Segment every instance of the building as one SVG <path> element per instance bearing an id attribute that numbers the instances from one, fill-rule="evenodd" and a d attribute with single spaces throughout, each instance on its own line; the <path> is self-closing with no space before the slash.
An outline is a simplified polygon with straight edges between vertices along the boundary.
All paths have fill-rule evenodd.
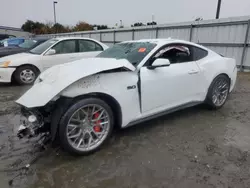
<path id="1" fill-rule="evenodd" d="M 4 34 L 13 35 L 17 37 L 28 37 L 32 35 L 31 33 L 23 31 L 23 30 L 19 28 L 9 27 L 4 26 L 0 26 L 0 34 Z"/>

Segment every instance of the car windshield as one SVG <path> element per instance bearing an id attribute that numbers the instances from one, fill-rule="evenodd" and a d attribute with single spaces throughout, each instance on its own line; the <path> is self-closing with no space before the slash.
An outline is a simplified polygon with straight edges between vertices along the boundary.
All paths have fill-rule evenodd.
<path id="1" fill-rule="evenodd" d="M 31 48 L 38 42 L 36 40 L 28 39 L 29 40 L 25 40 L 24 43 L 18 45 L 19 47 L 27 49 Z"/>
<path id="2" fill-rule="evenodd" d="M 119 43 L 114 45 L 114 46 L 107 49 L 98 55 L 97 57 L 108 58 L 122 59 L 126 59 L 132 64 L 135 66 L 137 66 L 144 58 L 156 45 L 155 43 L 147 42 L 127 42 L 125 43 Z"/>
<path id="3" fill-rule="evenodd" d="M 59 40 L 55 39 L 51 39 L 41 44 L 29 51 L 29 52 L 33 54 L 37 54 L 39 55 L 41 54 L 51 46 L 57 42 Z"/>

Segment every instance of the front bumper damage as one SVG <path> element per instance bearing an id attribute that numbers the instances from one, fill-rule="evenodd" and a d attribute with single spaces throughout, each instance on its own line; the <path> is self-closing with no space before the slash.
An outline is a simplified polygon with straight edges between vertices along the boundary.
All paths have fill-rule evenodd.
<path id="1" fill-rule="evenodd" d="M 21 116 L 20 125 L 18 130 L 17 135 L 20 139 L 25 137 L 28 138 L 34 137 L 39 135 L 43 133 L 47 133 L 48 132 L 48 128 L 45 127 L 46 123 L 43 115 L 37 109 L 33 109 L 31 110 L 23 107 L 22 109 L 21 107 Z"/>
<path id="2" fill-rule="evenodd" d="M 53 142 L 56 138 L 58 129 L 59 122 L 61 117 L 68 108 L 71 103 L 72 103 L 72 98 L 61 97 L 56 101 L 52 101 L 45 105 L 45 106 L 33 108 L 29 108 L 22 106 L 21 107 L 21 120 L 19 128 L 17 135 L 20 139 L 24 137 L 29 138 L 41 135 L 41 134 L 45 136 Z"/>

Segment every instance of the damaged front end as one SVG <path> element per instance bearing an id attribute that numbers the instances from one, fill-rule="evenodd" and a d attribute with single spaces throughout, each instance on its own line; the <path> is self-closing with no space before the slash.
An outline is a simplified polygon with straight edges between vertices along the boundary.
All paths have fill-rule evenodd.
<path id="1" fill-rule="evenodd" d="M 44 136 L 49 140 L 54 141 L 56 137 L 57 132 L 60 119 L 63 114 L 67 109 L 70 104 L 71 104 L 72 100 L 71 98 L 61 97 L 59 99 L 55 101 L 51 101 L 43 107 L 29 108 L 22 106 L 21 107 L 21 118 L 20 125 L 18 130 L 17 135 L 20 138 L 25 138 L 23 137 L 30 138 L 35 137 L 40 135 Z"/>
<path id="2" fill-rule="evenodd" d="M 21 112 L 20 125 L 18 130 L 17 135 L 20 139 L 25 137 L 27 138 L 31 138 L 37 136 L 41 134 L 45 134 L 48 135 L 50 131 L 51 113 L 52 107 L 51 103 L 50 105 L 46 105 L 45 107 L 39 108 L 32 108 L 30 109 L 25 107 L 21 107 Z"/>

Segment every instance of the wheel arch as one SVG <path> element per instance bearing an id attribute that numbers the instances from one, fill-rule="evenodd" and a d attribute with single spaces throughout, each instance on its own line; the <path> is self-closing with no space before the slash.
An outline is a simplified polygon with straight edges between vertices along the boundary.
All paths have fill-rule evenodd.
<path id="1" fill-rule="evenodd" d="M 32 64 L 21 64 L 23 65 L 16 66 L 16 68 L 14 72 L 12 73 L 11 78 L 11 82 L 14 81 L 14 76 L 18 68 L 25 66 L 29 66 L 33 67 L 37 70 L 40 75 L 41 71 L 37 66 L 36 66 Z"/>
<path id="2" fill-rule="evenodd" d="M 205 100 L 207 98 L 209 90 L 213 83 L 216 78 L 222 75 L 226 76 L 227 77 L 229 81 L 229 85 L 231 85 L 231 80 L 228 74 L 226 73 L 219 73 L 218 75 L 217 73 L 215 77 L 214 75 L 214 77 L 211 81 L 207 89 L 206 96 Z"/>
<path id="3" fill-rule="evenodd" d="M 122 124 L 122 112 L 121 107 L 118 101 L 112 96 L 108 94 L 99 92 L 91 92 L 93 93 L 89 93 L 76 96 L 72 98 L 66 97 L 60 97 L 56 102 L 52 115 L 54 117 L 51 122 L 51 133 L 52 141 L 54 141 L 58 133 L 58 131 L 59 123 L 63 114 L 67 111 L 68 107 L 75 103 L 76 102 L 83 99 L 93 97 L 98 98 L 106 102 L 110 107 L 113 113 L 114 117 L 114 127 L 120 129 Z"/>
<path id="4" fill-rule="evenodd" d="M 228 74 L 226 73 L 220 73 L 216 75 L 212 80 L 210 84 L 211 85 L 215 79 L 219 76 L 223 75 L 227 77 L 229 80 L 229 85 L 231 85 L 231 80 Z M 209 85 L 209 87 L 210 87 L 210 86 Z"/>
<path id="5" fill-rule="evenodd" d="M 111 108 L 114 115 L 115 120 L 115 124 L 114 127 L 120 128 L 122 124 L 122 112 L 121 107 L 118 101 L 112 96 L 108 94 L 100 92 L 93 92 L 91 93 L 80 95 L 74 98 L 73 101 L 74 102 L 85 98 L 94 97 L 98 98 L 106 102 L 110 107 Z"/>

